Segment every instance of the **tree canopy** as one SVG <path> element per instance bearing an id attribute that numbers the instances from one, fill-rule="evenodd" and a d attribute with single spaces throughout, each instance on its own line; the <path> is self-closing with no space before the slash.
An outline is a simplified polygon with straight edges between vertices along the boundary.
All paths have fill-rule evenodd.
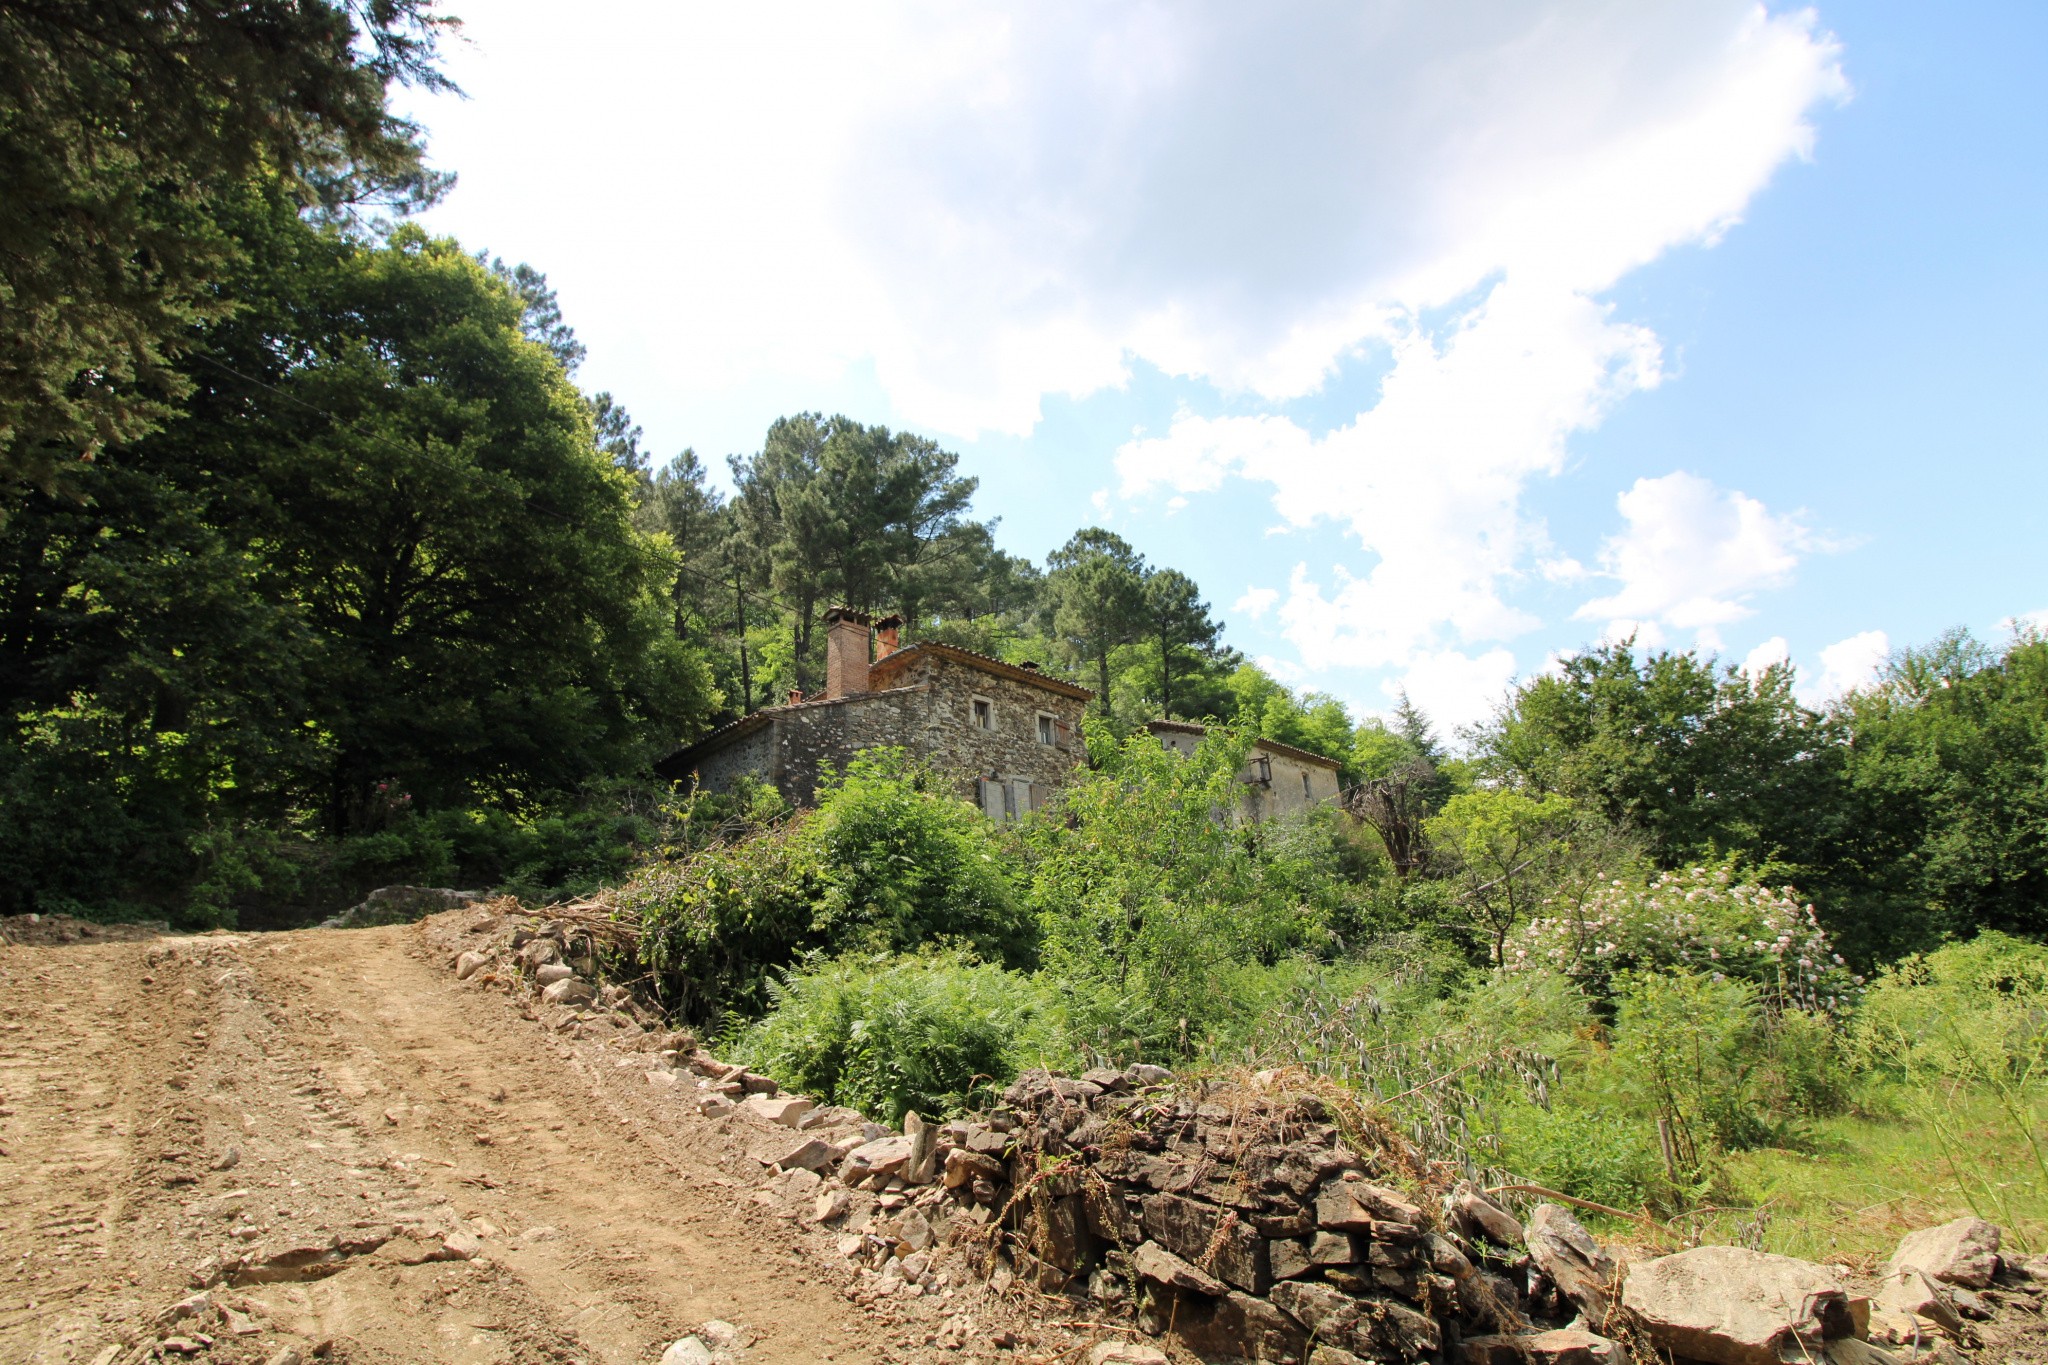
<path id="1" fill-rule="evenodd" d="M 241 250 L 209 205 L 253 176 L 272 178 L 299 203 L 333 215 L 375 205 L 412 206 L 434 199 L 447 179 L 425 168 L 417 129 L 391 112 L 385 98 L 394 83 L 444 88 L 436 45 L 455 23 L 415 0 L 342 5 L 313 0 L 146 4 L 133 0 L 30 0 L 0 7 L 0 257 L 0 498 L 25 481 L 49 491 L 102 449 L 138 439 L 174 414 L 190 378 L 172 363 L 198 324 L 228 316 L 239 300 L 215 286 Z"/>

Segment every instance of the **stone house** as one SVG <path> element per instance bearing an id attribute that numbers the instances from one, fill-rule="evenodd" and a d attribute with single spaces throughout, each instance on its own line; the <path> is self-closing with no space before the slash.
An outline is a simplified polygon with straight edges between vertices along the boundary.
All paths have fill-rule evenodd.
<path id="1" fill-rule="evenodd" d="M 894 745 L 956 779 L 960 796 L 976 802 L 992 818 L 1005 821 L 1041 807 L 1087 759 L 1079 725 L 1092 691 L 1044 674 L 1031 664 L 1015 665 L 950 645 L 928 642 L 899 647 L 900 618 L 878 621 L 844 607 L 827 612 L 827 680 L 823 694 L 807 698 L 793 692 L 787 704 L 762 709 L 712 732 L 655 764 L 659 776 L 713 792 L 729 791 L 743 773 L 771 784 L 793 805 L 812 805 L 821 771 L 827 766 L 842 769 L 858 752 Z"/>
<path id="2" fill-rule="evenodd" d="M 1239 779 L 1246 785 L 1243 817 L 1254 821 L 1278 818 L 1327 803 L 1335 804 L 1340 796 L 1340 765 L 1337 760 L 1273 740 L 1256 739 Z M 1207 730 L 1202 724 L 1157 719 L 1146 726 L 1167 748 L 1191 755 Z"/>

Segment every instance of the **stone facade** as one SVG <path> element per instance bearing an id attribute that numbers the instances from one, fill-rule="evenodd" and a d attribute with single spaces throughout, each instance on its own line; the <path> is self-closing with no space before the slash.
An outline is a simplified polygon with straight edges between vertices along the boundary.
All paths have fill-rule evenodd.
<path id="1" fill-rule="evenodd" d="M 812 805 L 821 774 L 871 748 L 894 746 L 956 778 L 959 795 L 980 805 L 994 819 L 1014 819 L 1044 804 L 1086 759 L 1079 724 L 1091 692 L 1074 684 L 955 647 L 929 643 L 891 650 L 892 631 L 884 627 L 882 658 L 869 663 L 867 622 L 851 613 L 835 612 L 828 623 L 828 695 L 754 713 L 679 751 L 656 766 L 662 776 L 714 792 L 729 791 L 743 773 L 772 784 L 794 805 Z"/>
<path id="2" fill-rule="evenodd" d="M 1239 779 L 1246 785 L 1242 814 L 1245 819 L 1255 821 L 1279 818 L 1325 804 L 1336 804 L 1341 791 L 1340 766 L 1336 760 L 1272 740 L 1257 739 Z M 1200 724 L 1160 720 L 1147 725 L 1167 748 L 1191 755 L 1206 731 Z"/>

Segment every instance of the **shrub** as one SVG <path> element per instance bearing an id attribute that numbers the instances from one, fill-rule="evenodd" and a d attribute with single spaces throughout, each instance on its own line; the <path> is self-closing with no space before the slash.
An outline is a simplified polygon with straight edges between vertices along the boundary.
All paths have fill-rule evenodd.
<path id="1" fill-rule="evenodd" d="M 646 867 L 615 894 L 614 904 L 622 914 L 641 922 L 640 959 L 653 972 L 655 989 L 673 1009 L 700 1023 L 734 1012 L 751 1017 L 766 1007 L 772 970 L 788 964 L 817 939 L 815 911 L 826 890 L 826 878 L 800 817 L 729 845 L 715 846 L 684 860 Z"/>
<path id="2" fill-rule="evenodd" d="M 1523 928 L 1506 951 L 1505 966 L 1511 971 L 1546 969 L 1564 972 L 1605 994 L 1613 977 L 1630 970 L 1698 972 L 1713 980 L 1736 979 L 1757 987 L 1767 1008 L 1843 1013 L 1860 993 L 1862 978 L 1850 975 L 1810 906 L 1801 904 L 1791 886 L 1774 889 L 1737 881 L 1726 867 L 1663 873 L 1644 886 L 1616 880 L 1568 910 L 1541 915 Z"/>
<path id="3" fill-rule="evenodd" d="M 1041 927 L 1046 965 L 1098 1017 L 1081 1028 L 1093 1047 L 1113 1057 L 1141 1050 L 1189 1053 L 1236 1035 L 1245 1021 L 1244 1002 L 1219 985 L 1244 964 L 1271 965 L 1297 951 L 1327 947 L 1330 907 L 1343 894 L 1328 871 L 1327 841 L 1305 826 L 1242 826 L 1231 819 L 1243 796 L 1238 777 L 1250 739 L 1215 725 L 1190 757 L 1171 751 L 1143 731 L 1118 745 L 1099 727 L 1090 728 L 1090 752 L 1102 754 L 1100 770 L 1081 775 L 1062 795 L 1055 819 L 1034 822 L 1024 830 L 1028 872 L 1024 894 Z"/>
<path id="4" fill-rule="evenodd" d="M 1573 1196 L 1627 1210 L 1655 1205 L 1670 1189 L 1654 1132 L 1640 1117 L 1587 1095 L 1566 1102 L 1562 1097 L 1548 1106 L 1527 1102 L 1504 1104 L 1496 1114 L 1498 1150 L 1494 1161 L 1515 1176 Z"/>
<path id="5" fill-rule="evenodd" d="M 1995 931 L 1926 954 L 1907 957 L 1879 976 L 1855 1022 L 1855 1041 L 1864 1059 L 1899 1084 L 1907 1111 L 1929 1126 L 1964 1197 L 1980 1212 L 2014 1226 L 2013 1187 L 2029 1188 L 2036 1199 L 2048 1196 L 2048 1155 L 2041 1138 L 2043 1104 L 2048 1100 L 2048 948 Z M 1989 1095 L 2004 1123 L 2030 1156 L 2031 1172 L 2010 1171 L 1993 1180 L 1967 1155 L 1971 1140 L 1961 1119 L 1973 1095 Z"/>
<path id="6" fill-rule="evenodd" d="M 826 886 L 816 917 L 826 950 L 906 952 L 928 942 L 961 941 L 982 958 L 1016 966 L 1029 966 L 1036 954 L 1036 928 L 1015 892 L 1010 871 L 1013 855 L 1003 846 L 996 827 L 975 807 L 953 795 L 950 782 L 906 758 L 901 749 L 876 749 L 856 757 L 842 776 L 830 776 L 821 784 L 817 814 L 802 836 L 814 852 Z"/>
<path id="7" fill-rule="evenodd" d="M 1015 896 L 999 833 L 974 807 L 949 795 L 940 780 L 891 749 L 864 755 L 823 786 L 818 809 L 728 843 L 643 869 L 613 899 L 619 910 L 642 923 L 642 961 L 656 973 L 657 987 L 674 1006 L 701 1023 L 727 1013 L 753 1018 L 767 1008 L 772 975 L 808 954 L 894 953 L 930 944 L 962 944 L 977 956 L 1024 966 L 1035 951 L 1035 925 Z"/>
<path id="8" fill-rule="evenodd" d="M 1072 1067 L 1077 1061 L 1061 1042 L 1063 1028 L 1057 994 L 1044 982 L 952 951 L 916 955 L 846 956 L 816 963 L 769 983 L 772 1008 L 764 1017 L 732 1035 L 737 1057 L 792 1088 L 899 1123 L 907 1110 L 938 1117 L 987 1104 L 1021 1070 L 1033 1066 Z"/>

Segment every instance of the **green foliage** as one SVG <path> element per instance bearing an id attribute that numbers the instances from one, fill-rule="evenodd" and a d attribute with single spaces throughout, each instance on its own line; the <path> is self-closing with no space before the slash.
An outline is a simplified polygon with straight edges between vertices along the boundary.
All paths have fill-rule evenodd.
<path id="1" fill-rule="evenodd" d="M 241 300 L 218 287 L 243 253 L 209 208 L 251 177 L 280 176 L 296 201 L 335 210 L 381 200 L 404 208 L 433 200 L 446 180 L 424 170 L 415 127 L 390 113 L 385 98 L 392 83 L 446 87 L 435 66 L 437 39 L 454 24 L 415 0 L 370 5 L 258 0 L 229 5 L 143 4 L 133 0 L 54 0 L 0 8 L 0 298 L 0 495 L 11 499 L 20 480 L 52 493 L 106 446 L 133 443 L 171 418 L 191 384 L 172 364 L 193 343 L 192 326 L 228 317 Z"/>
<path id="2" fill-rule="evenodd" d="M 646 867 L 616 894 L 617 906 L 643 926 L 642 956 L 675 1006 L 699 1021 L 730 1012 L 748 1018 L 764 1009 L 773 974 L 809 954 L 906 952 L 929 944 L 957 944 L 987 959 L 1026 966 L 1035 950 L 1034 924 L 1017 897 L 996 829 L 971 806 L 950 796 L 929 772 L 905 761 L 900 751 L 878 750 L 858 758 L 842 777 L 823 785 L 818 810 L 689 857 Z"/>
<path id="3" fill-rule="evenodd" d="M 1561 898 L 1577 902 L 1599 877 L 1612 870 L 1613 859 L 1606 857 L 1601 827 L 1584 819 L 1572 801 L 1556 794 L 1535 795 L 1494 787 L 1455 795 L 1424 825 L 1441 875 L 1455 880 L 1460 903 L 1489 938 L 1492 963 L 1501 964 L 1508 935 Z"/>
<path id="4" fill-rule="evenodd" d="M 2012 1200 L 2048 1200 L 2048 1151 L 2040 1134 L 2048 1111 L 2048 948 L 1992 931 L 1972 941 L 1903 960 L 1880 975 L 1855 1023 L 1855 1040 L 1866 1059 L 1897 1084 L 1896 1099 L 1935 1135 L 1959 1189 L 1979 1214 L 2012 1222 Z M 1976 1094 L 1990 1098 L 2003 1125 L 2023 1143 L 2027 1162 L 1990 1178 L 1971 1157 L 1969 1136 L 1956 1119 Z"/>
<path id="5" fill-rule="evenodd" d="M 1028 966 L 1036 954 L 1036 928 L 1015 891 L 1011 861 L 995 828 L 977 809 L 952 795 L 950 781 L 908 760 L 901 750 L 884 748 L 857 755 L 844 774 L 821 781 L 817 814 L 804 829 L 827 879 L 817 912 L 817 926 L 830 949 L 904 952 L 926 943 L 958 941 L 985 959 L 1013 966 Z"/>
<path id="6" fill-rule="evenodd" d="M 810 964 L 768 985 L 773 1008 L 766 1016 L 732 1035 L 738 1057 L 796 1090 L 899 1124 L 907 1110 L 932 1118 L 986 1105 L 1022 1069 L 1044 1066 L 1072 1069 L 1079 1059 L 1065 1046 L 1061 999 L 1050 982 L 983 963 L 957 951 L 898 956 L 851 956 Z"/>
<path id="7" fill-rule="evenodd" d="M 1146 566 L 1143 559 L 1123 538 L 1096 526 L 1076 532 L 1065 545 L 1049 554 L 1043 611 L 1046 632 L 1060 643 L 1074 665 L 1093 666 L 1097 708 L 1106 711 L 1112 700 L 1111 652 L 1137 639 L 1146 628 Z"/>
<path id="8" fill-rule="evenodd" d="M 1216 987 L 1219 974 L 1238 964 L 1270 964 L 1299 949 L 1326 946 L 1325 919 L 1342 891 L 1283 829 L 1237 823 L 1243 793 L 1238 778 L 1251 738 L 1222 726 L 1212 727 L 1192 756 L 1183 756 L 1142 732 L 1118 744 L 1100 724 L 1091 724 L 1088 741 L 1101 767 L 1078 778 L 1061 797 L 1055 817 L 1026 826 L 1026 900 L 1039 919 L 1048 969 L 1100 1011 L 1087 1045 L 1108 1056 L 1190 1052 L 1206 1039 L 1232 1030 L 1243 1004 Z"/>
<path id="9" fill-rule="evenodd" d="M 1563 661 L 1558 670 L 1524 685 L 1494 724 L 1476 736 L 1485 767 L 1533 791 L 1561 793 L 1644 835 L 1655 862 L 1667 868 L 1739 851 L 1760 862 L 1774 858 L 1805 862 L 1815 847 L 1816 798 L 1830 792 L 1835 765 L 1818 732 L 1819 718 L 1795 703 L 1790 668 L 1775 667 L 1756 675 L 1687 653 L 1653 653 L 1639 661 L 1628 644 L 1598 647 Z"/>
<path id="10" fill-rule="evenodd" d="M 353 839 L 418 813 L 494 805 L 525 816 L 642 761 L 651 745 L 690 725 L 713 701 L 701 659 L 671 635 L 659 593 L 662 547 L 631 528 L 631 480 L 596 451 L 590 411 L 547 349 L 525 338 L 522 300 L 454 245 L 404 227 L 380 245 L 304 224 L 281 194 L 251 192 L 219 211 L 245 249 L 237 317 L 208 328 L 180 420 L 138 444 L 111 449 L 75 476 L 79 501 L 31 494 L 0 533 L 0 717 L 10 732 L 0 783 L 11 795 L 0 821 L 17 873 L 4 892 L 10 908 L 147 901 L 166 913 L 217 917 L 228 885 L 253 894 L 261 865 L 234 852 L 302 831 Z M 63 832 L 60 812 L 85 802 L 110 813 L 84 831 Z"/>
<path id="11" fill-rule="evenodd" d="M 1843 900 L 1878 950 L 1922 949 L 1984 928 L 2038 935 L 2048 932 L 2048 639 L 2022 629 L 2003 652 L 1993 652 L 1959 631 L 1923 649 L 1903 651 L 1877 686 L 1844 698 L 1831 718 L 1846 765 L 1847 789 L 1840 801 L 1855 830 L 1833 879 Z"/>
<path id="12" fill-rule="evenodd" d="M 1620 1209 L 1633 1210 L 1668 1204 L 1672 1191 L 1654 1130 L 1641 1116 L 1612 1102 L 1612 1098 L 1590 1088 L 1575 1088 L 1562 1093 L 1548 1106 L 1531 1103 L 1506 1103 L 1495 1113 L 1494 1159 L 1518 1179 Z"/>

